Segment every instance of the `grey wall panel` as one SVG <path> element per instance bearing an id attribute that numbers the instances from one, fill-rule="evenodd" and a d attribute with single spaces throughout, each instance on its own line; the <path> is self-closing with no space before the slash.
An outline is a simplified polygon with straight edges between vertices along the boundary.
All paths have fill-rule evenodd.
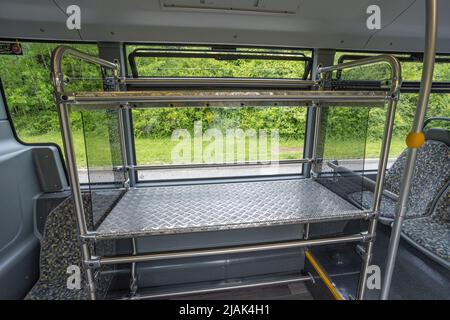
<path id="1" fill-rule="evenodd" d="M 28 292 L 34 284 L 38 277 L 39 273 L 38 263 L 40 248 L 39 243 L 32 233 L 27 236 L 23 233 L 9 246 L 8 250 L 4 250 L 0 251 L 0 300 L 11 299 L 22 299 Z"/>
<path id="2" fill-rule="evenodd" d="M 147 263 L 141 263 L 137 265 L 138 279 L 138 286 L 141 288 L 166 285 L 176 285 L 199 282 L 223 280 L 228 280 L 232 281 L 240 278 L 258 276 L 280 273 L 298 273 L 304 267 L 304 256 L 303 249 L 269 251 L 253 253 L 228 255 L 190 259 L 181 259 L 166 261 L 162 261 Z"/>
<path id="3" fill-rule="evenodd" d="M 25 295 L 37 279 L 38 269 L 39 240 L 34 236 L 34 223 L 33 218 L 34 198 L 41 193 L 34 169 L 31 147 L 20 144 L 15 139 L 8 121 L 0 119 L 0 241 L 0 288 L 0 298 L 7 299 L 20 299 Z"/>
<path id="4" fill-rule="evenodd" d="M 261 243 L 266 242 L 281 241 L 301 239 L 303 232 L 303 225 L 286 225 L 284 226 L 267 227 L 255 228 L 208 232 L 204 232 L 158 236 L 149 237 L 137 239 L 137 249 L 139 253 L 177 250 L 196 249 L 237 245 Z"/>
<path id="5" fill-rule="evenodd" d="M 298 249 L 272 251 L 218 256 L 153 262 L 149 263 L 139 263 L 137 267 L 139 282 L 139 287 L 144 287 L 229 279 L 283 272 L 298 272 L 302 269 L 304 262 L 303 251 Z M 217 247 L 289 240 L 300 239 L 303 234 L 303 225 L 289 225 L 264 228 L 259 228 L 239 230 L 233 230 L 172 235 L 141 238 L 137 239 L 137 249 L 139 253 L 148 252 Z"/>

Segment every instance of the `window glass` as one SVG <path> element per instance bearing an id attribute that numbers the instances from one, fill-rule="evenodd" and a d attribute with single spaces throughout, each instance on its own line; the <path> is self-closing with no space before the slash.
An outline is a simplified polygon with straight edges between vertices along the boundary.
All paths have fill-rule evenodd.
<path id="1" fill-rule="evenodd" d="M 418 100 L 418 93 L 402 93 L 397 108 L 394 125 L 393 136 L 390 151 L 390 159 L 389 166 L 395 160 L 406 147 L 405 142 L 405 137 L 411 129 Z M 370 113 L 366 154 L 367 160 L 372 170 L 377 168 L 379 154 L 385 121 L 385 110 L 381 109 L 372 109 Z M 342 75 L 344 79 L 353 80 L 357 79 L 366 80 L 390 79 L 390 70 L 388 66 L 382 66 L 381 63 L 378 67 L 372 66 L 367 68 L 359 67 L 345 71 Z M 440 116 L 450 116 L 450 94 L 443 94 L 431 93 L 426 118 Z M 404 81 L 420 81 L 422 70 L 422 63 L 410 62 L 402 62 L 402 73 Z M 446 63 L 437 63 L 435 66 L 434 81 L 439 82 L 450 81 L 450 64 Z M 343 53 L 337 53 L 335 64 L 339 58 Z M 432 122 L 430 128 L 440 124 L 436 122 Z"/>
<path id="2" fill-rule="evenodd" d="M 132 111 L 137 165 L 152 166 L 152 170 L 139 170 L 138 174 L 139 180 L 148 180 L 261 175 L 284 174 L 301 174 L 302 164 L 292 162 L 303 158 L 303 153 L 307 111 L 305 107 L 242 107 L 238 104 L 227 108 L 157 108 L 137 110 Z M 223 60 L 208 58 L 141 57 L 136 59 L 138 75 L 144 77 L 238 77 L 261 78 L 302 78 L 304 70 L 304 61 L 253 59 L 243 59 Z M 237 49 L 260 54 L 266 49 Z M 127 46 L 125 51 L 129 54 L 139 47 Z M 283 166 L 273 166 L 274 161 L 279 161 Z M 306 56 L 311 57 L 311 52 L 302 51 Z M 280 50 L 278 52 L 288 53 L 294 51 Z"/>
<path id="3" fill-rule="evenodd" d="M 22 44 L 23 55 L 0 55 L 0 77 L 2 81 L 9 109 L 17 135 L 25 143 L 55 143 L 62 147 L 61 137 L 57 110 L 53 97 L 53 89 L 50 78 L 51 68 L 51 54 L 53 49 L 60 44 L 55 43 L 27 42 Z M 66 91 L 79 91 L 102 90 L 101 74 L 99 68 L 86 63 L 81 63 L 77 59 L 68 57 L 63 60 L 63 69 L 66 76 Z M 78 111 L 71 114 L 73 134 L 77 160 L 77 164 L 80 169 L 80 173 L 85 171 L 86 165 L 86 160 L 82 128 L 82 120 Z M 93 55 L 98 55 L 97 45 L 92 44 L 70 44 L 75 48 Z M 87 183 L 85 175 L 81 174 L 80 180 Z"/>
<path id="4" fill-rule="evenodd" d="M 136 56 L 134 59 L 136 66 L 136 71 L 139 77 L 216 77 L 271 78 L 302 78 L 305 70 L 305 61 L 299 60 L 294 60 L 303 57 L 311 57 L 311 51 L 288 50 L 248 49 L 244 48 L 229 52 L 232 56 L 232 58 L 226 56 L 228 52 L 223 52 L 212 57 L 193 57 L 196 55 L 208 55 L 209 48 L 203 47 L 173 47 L 153 46 L 147 48 L 154 52 L 172 54 L 177 54 L 177 50 L 185 50 L 191 57 L 162 56 L 154 57 L 148 57 Z M 127 57 L 136 49 L 142 52 L 146 47 L 128 45 L 126 48 Z M 131 75 L 132 67 L 128 59 L 128 65 L 129 75 Z M 241 55 L 251 57 L 250 59 L 239 58 Z M 282 56 L 288 60 L 278 59 Z"/>

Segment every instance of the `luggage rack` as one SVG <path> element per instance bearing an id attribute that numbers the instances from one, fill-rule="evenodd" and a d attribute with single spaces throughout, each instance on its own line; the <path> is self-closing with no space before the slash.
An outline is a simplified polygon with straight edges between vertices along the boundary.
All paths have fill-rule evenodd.
<path id="1" fill-rule="evenodd" d="M 249 252 L 350 242 L 360 242 L 364 244 L 363 259 L 357 298 L 363 299 L 368 268 L 372 254 L 385 170 L 387 163 L 395 111 L 401 83 L 401 68 L 398 60 L 390 55 L 382 55 L 318 69 L 319 81 L 297 80 L 298 89 L 280 90 L 271 90 L 268 81 L 246 79 L 249 90 L 229 91 L 230 83 L 239 79 L 227 79 L 225 84 L 216 81 L 214 90 L 207 91 L 191 90 L 154 90 L 163 82 L 168 84 L 171 79 L 129 79 L 119 77 L 119 65 L 86 54 L 66 46 L 59 46 L 52 53 L 52 77 L 60 119 L 61 130 L 80 237 L 82 241 L 82 253 L 91 298 L 96 299 L 96 285 L 93 271 L 104 265 L 141 262 L 163 259 L 217 255 L 227 253 Z M 315 129 L 312 159 L 301 159 L 305 163 L 312 162 L 311 179 L 209 184 L 164 187 L 130 188 L 124 183 L 124 194 L 96 230 L 88 230 L 82 202 L 69 118 L 69 106 L 75 105 L 86 110 L 105 109 L 195 106 L 221 107 L 240 102 L 243 107 L 250 105 L 306 106 L 315 108 Z M 348 105 L 354 108 L 363 105 L 380 106 L 387 102 L 386 120 L 376 183 L 374 187 L 374 201 L 371 210 L 362 210 L 352 205 L 315 180 L 319 160 L 317 156 L 318 134 L 322 106 Z M 369 220 L 368 230 L 358 234 L 315 239 L 309 239 L 308 230 L 301 240 L 197 250 L 141 254 L 134 253 L 128 256 L 97 257 L 92 254 L 91 241 L 103 239 L 131 238 L 176 233 L 184 233 L 290 224 L 303 224 L 309 231 L 309 224 L 313 223 L 353 219 Z M 65 55 L 73 56 L 111 71 L 116 91 L 105 92 L 71 93 L 64 90 L 62 59 Z M 329 75 L 335 71 L 378 63 L 388 63 L 392 71 L 390 86 L 387 91 L 335 91 L 326 89 L 330 81 Z M 127 166 L 122 113 L 118 112 L 123 168 L 126 175 L 140 166 Z M 148 87 L 148 91 L 121 91 L 124 85 L 138 82 L 141 88 Z M 176 79 L 176 85 L 183 88 L 183 80 L 188 88 L 191 79 Z M 184 208 L 183 215 L 172 212 L 180 212 Z M 208 213 L 208 220 L 203 213 Z"/>
<path id="2" fill-rule="evenodd" d="M 317 182 L 307 179 L 297 180 L 288 180 L 266 181 L 156 187 L 142 188 L 131 188 L 126 192 L 100 225 L 95 232 L 97 239 L 146 236 L 153 235 L 224 230 L 278 225 L 283 224 L 296 224 L 355 219 L 364 219 L 370 217 L 370 211 L 361 210 L 352 205 Z"/>

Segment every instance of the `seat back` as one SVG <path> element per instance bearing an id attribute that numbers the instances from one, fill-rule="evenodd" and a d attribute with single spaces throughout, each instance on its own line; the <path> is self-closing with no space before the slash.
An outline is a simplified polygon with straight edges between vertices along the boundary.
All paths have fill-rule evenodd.
<path id="1" fill-rule="evenodd" d="M 450 147 L 450 131 L 445 129 L 439 128 L 430 128 L 432 129 L 428 129 L 425 133 L 426 140 L 432 140 L 444 143 L 445 144 Z"/>
<path id="2" fill-rule="evenodd" d="M 436 198 L 443 187 L 450 179 L 450 162 L 449 153 L 450 149 L 446 142 L 429 139 L 418 151 L 411 189 L 408 201 L 408 208 L 407 217 L 414 217 L 427 215 L 431 213 L 433 202 Z M 386 174 L 385 188 L 394 193 L 399 194 L 402 181 L 403 171 L 405 166 L 407 154 L 407 150 L 404 150 L 391 167 Z"/>
<path id="3" fill-rule="evenodd" d="M 436 203 L 433 208 L 432 217 L 434 220 L 440 224 L 443 224 L 450 223 L 450 182 L 449 182 L 440 195 L 436 202 Z"/>

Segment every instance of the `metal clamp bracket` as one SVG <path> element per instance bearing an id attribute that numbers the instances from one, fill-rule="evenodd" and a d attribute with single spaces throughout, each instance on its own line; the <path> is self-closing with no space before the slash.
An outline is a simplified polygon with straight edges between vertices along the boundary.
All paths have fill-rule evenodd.
<path id="1" fill-rule="evenodd" d="M 84 261 L 84 265 L 88 268 L 93 269 L 97 269 L 101 267 L 101 261 L 100 257 L 94 256 L 93 256 L 89 259 Z"/>
<path id="2" fill-rule="evenodd" d="M 361 233 L 362 239 L 361 241 L 365 243 L 372 241 L 375 237 L 375 234 L 370 234 L 367 232 L 363 232 L 365 233 Z"/>
<path id="3" fill-rule="evenodd" d="M 97 233 L 95 232 L 88 232 L 87 234 L 81 235 L 79 237 L 81 241 L 82 242 L 84 243 L 96 241 L 97 237 Z"/>

